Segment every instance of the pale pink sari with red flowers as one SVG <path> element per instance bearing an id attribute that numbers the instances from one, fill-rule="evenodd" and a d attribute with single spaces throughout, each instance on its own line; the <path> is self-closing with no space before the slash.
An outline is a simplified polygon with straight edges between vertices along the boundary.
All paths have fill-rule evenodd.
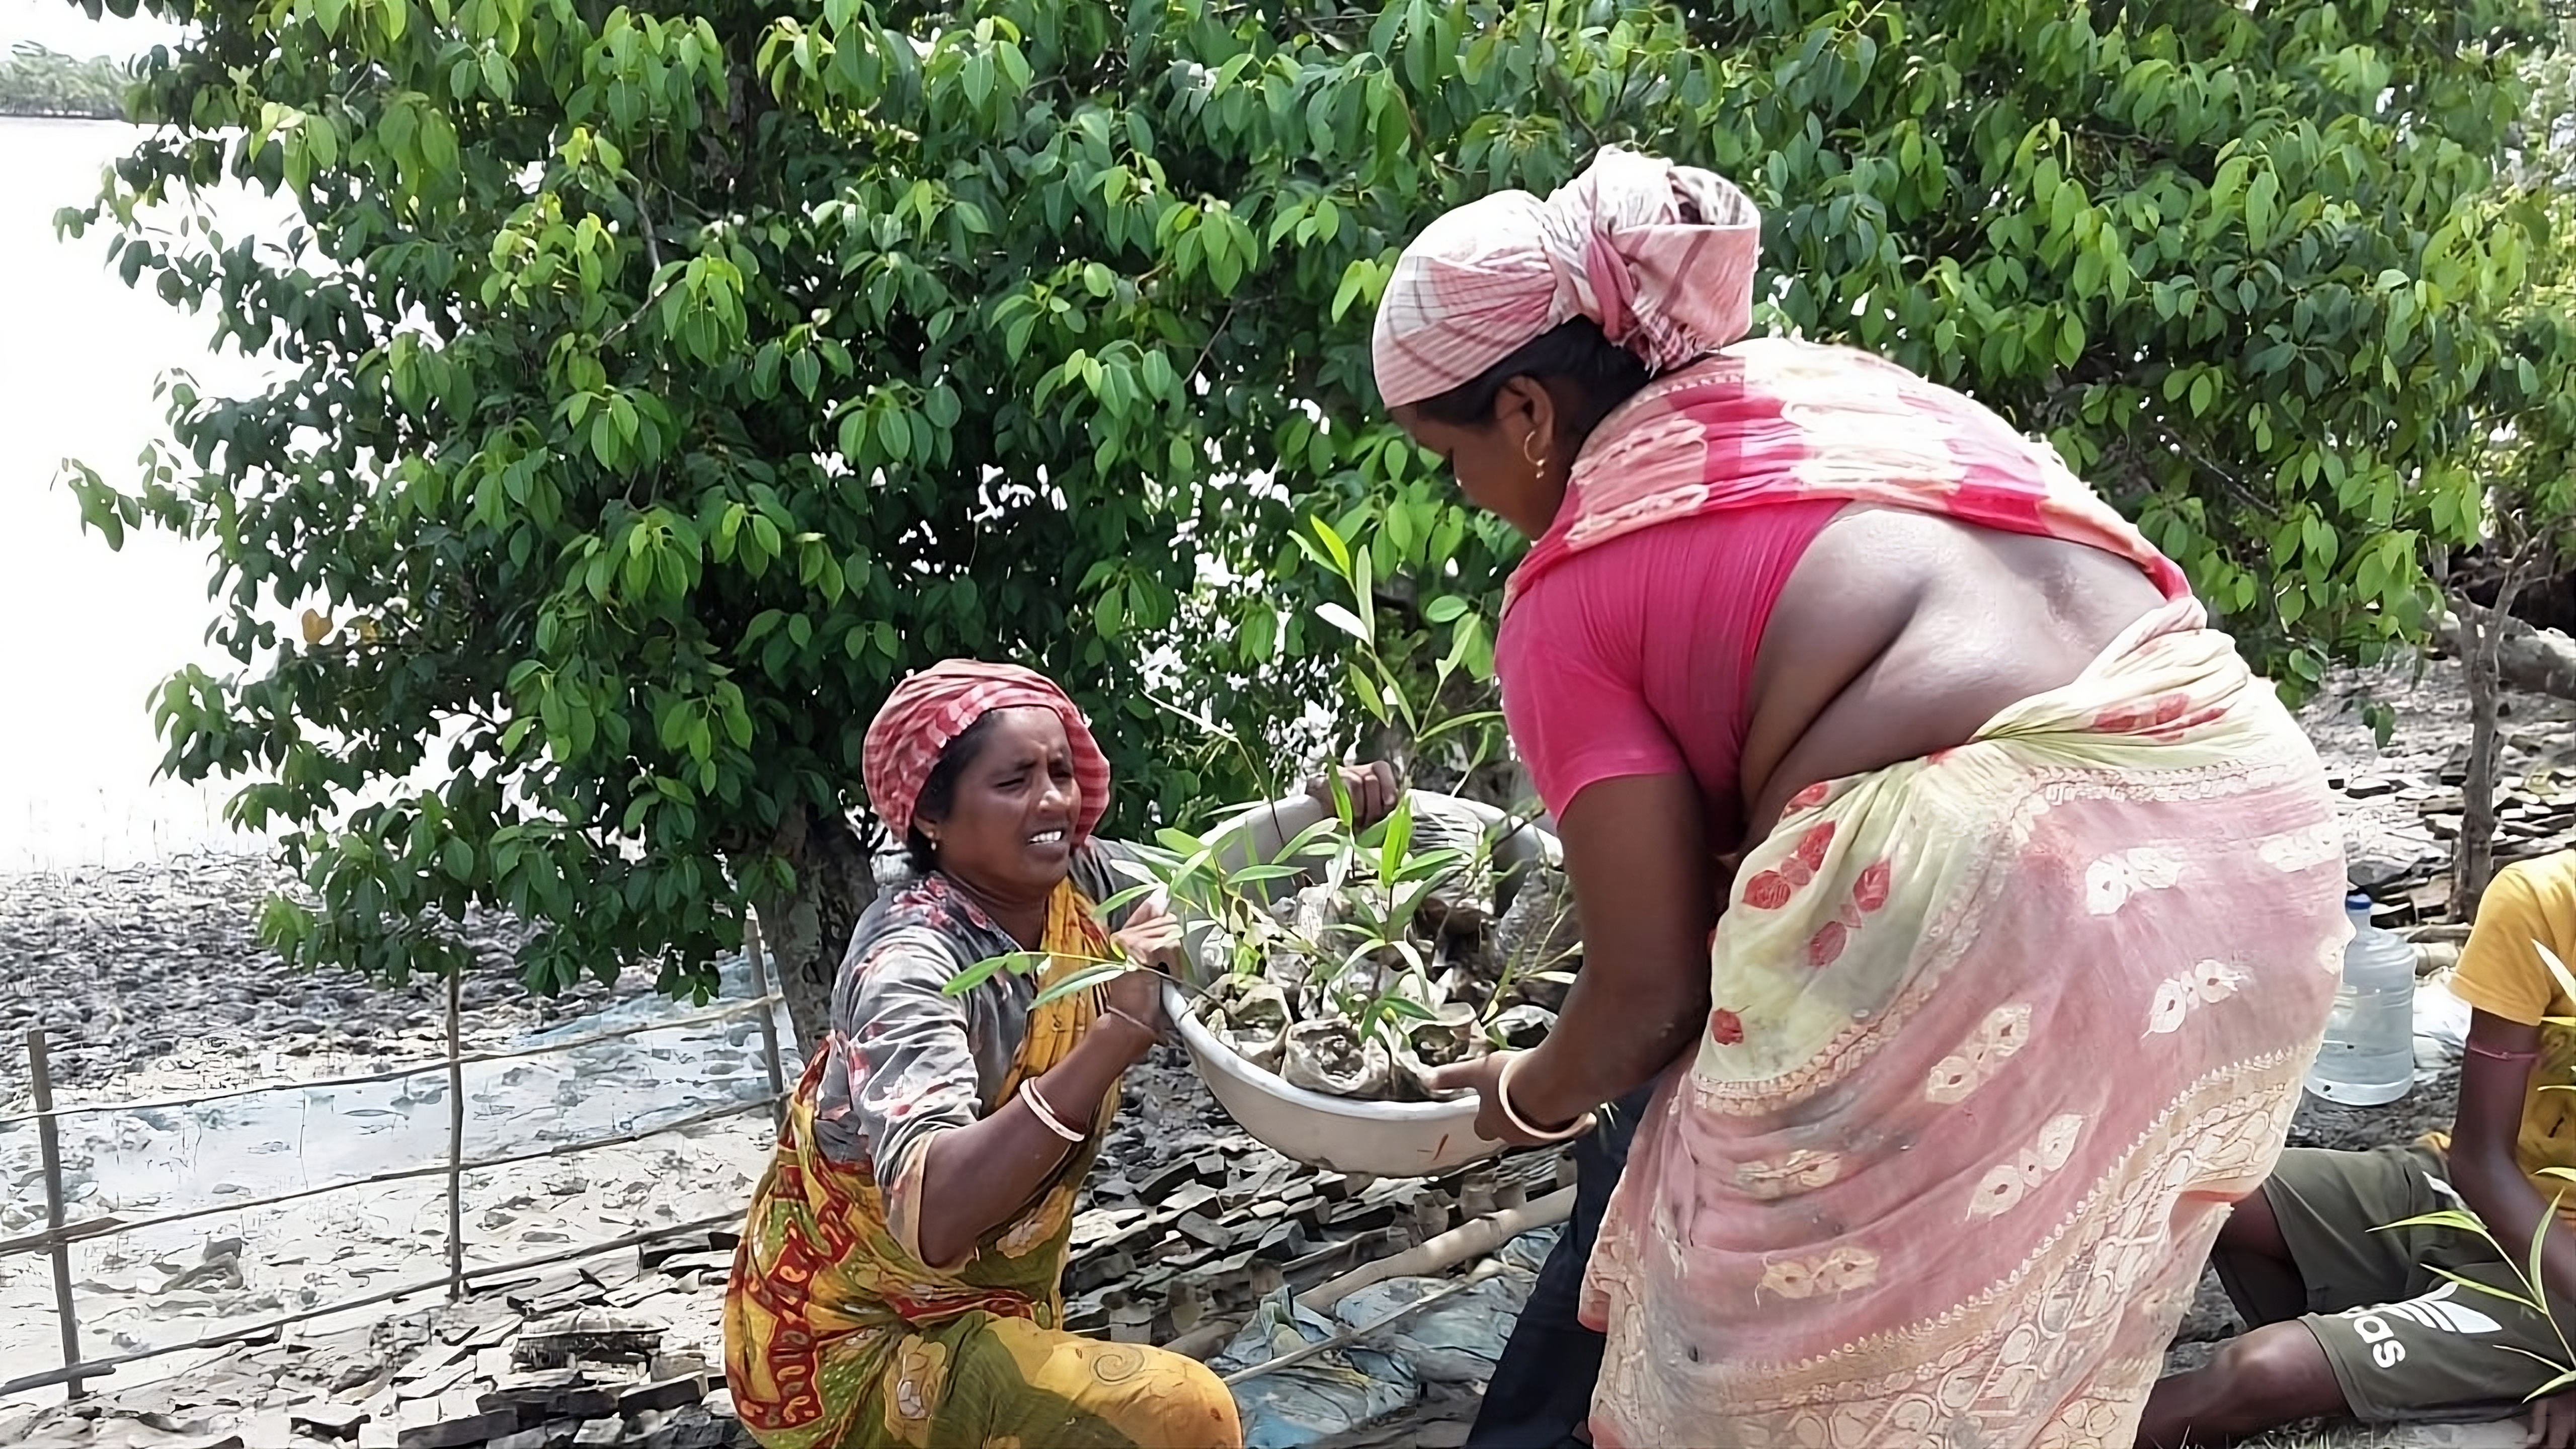
<path id="1" fill-rule="evenodd" d="M 1658 382 L 1607 422 L 1581 459 L 1566 512 L 1515 583 L 1521 589 L 1570 552 L 1670 517 L 1794 497 L 1840 497 L 1938 512 L 1993 527 L 2076 540 L 2135 559 L 2169 596 L 2069 685 L 2006 709 L 1962 748 L 1807 790 L 1743 861 L 1711 950 L 1712 1018 L 1698 1051 L 1664 1082 L 1641 1129 L 1593 1258 L 1585 1315 L 1611 1335 L 1591 1427 L 1605 1447 L 2125 1445 L 2227 1206 L 2263 1180 L 2277 1156 L 2330 1003 L 2345 937 L 2342 837 L 2316 756 L 2273 692 L 2207 622 L 2176 570 L 2056 460 L 1970 400 L 1859 353 L 1768 338 Z"/>

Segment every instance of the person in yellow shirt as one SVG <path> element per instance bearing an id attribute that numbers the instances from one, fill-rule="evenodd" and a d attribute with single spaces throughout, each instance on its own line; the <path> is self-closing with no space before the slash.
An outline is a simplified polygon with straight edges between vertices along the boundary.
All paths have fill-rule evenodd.
<path id="1" fill-rule="evenodd" d="M 2487 891 L 2451 987 L 2473 1009 L 2452 1133 L 2365 1152 L 2289 1149 L 2262 1190 L 2240 1202 L 2219 1237 L 2212 1263 L 2251 1330 L 2226 1344 L 2205 1368 L 2164 1378 L 2149 1398 L 2136 1443 L 2143 1449 L 2224 1445 L 2288 1422 L 2345 1415 L 2373 1422 L 2490 1419 L 2518 1410 L 2576 1359 L 2576 1181 L 2545 1173 L 2576 1164 L 2576 1007 L 2541 952 L 2576 963 L 2576 851 L 2505 867 Z M 2565 1391 L 2532 1404 L 2534 1444 L 2576 1449 L 2576 1395 Z M 2558 1320 L 2523 1303 L 2529 1246 L 2556 1202 L 2561 1219 L 2547 1231 L 2537 1286 Z M 2472 1212 L 2493 1237 L 2446 1226 L 2389 1226 L 2446 1209 Z"/>

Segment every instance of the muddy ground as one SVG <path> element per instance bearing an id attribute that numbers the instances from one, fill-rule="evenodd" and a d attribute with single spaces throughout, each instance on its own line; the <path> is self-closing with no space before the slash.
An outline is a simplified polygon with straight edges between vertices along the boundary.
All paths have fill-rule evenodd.
<path id="1" fill-rule="evenodd" d="M 24 1108 L 27 1082 L 20 1046 L 27 1026 L 50 1028 L 57 1090 L 80 1100 L 136 1098 L 200 1086 L 345 1074 L 382 1063 L 434 1058 L 442 1047 L 444 994 L 423 982 L 399 988 L 283 971 L 251 937 L 258 903 L 278 881 L 273 866 L 256 859 L 199 855 L 135 870 L 0 876 L 0 1082 L 0 1114 Z M 2401 673 L 2343 677 L 2302 716 L 2347 799 L 2355 872 L 2411 911 L 2428 910 L 2447 845 L 2442 787 L 2463 748 L 2465 703 L 2446 665 L 2420 678 Z M 584 1167 L 577 1191 L 553 1193 L 570 1179 L 513 1187 L 503 1183 L 507 1232 L 542 1243 L 561 1232 L 596 1238 L 600 1211 L 642 1212 L 635 1184 L 686 1175 L 694 1192 L 720 1194 L 745 1188 L 761 1162 L 759 1132 L 753 1129 L 679 1144 L 686 1173 L 645 1147 Z M 1098 1174 L 1144 1181 L 1158 1166 L 1228 1142 L 1234 1131 L 1184 1064 L 1165 1058 L 1138 1072 Z M 476 943 L 483 964 L 463 990 L 468 1046 L 492 1048 L 632 1002 L 644 981 L 549 1001 L 526 998 L 507 963 L 509 930 L 482 929 Z M 2443 1078 L 2391 1107 L 2357 1112 L 2310 1101 L 2292 1140 L 2305 1145 L 2360 1147 L 2407 1139 L 2448 1122 L 2454 1078 Z M 2526 699 L 2513 701 L 2506 778 L 2547 795 L 2576 752 L 2568 706 Z M 1444 1386 L 1405 1416 L 1350 1443 L 1455 1443 L 1473 1409 L 1473 1394 Z M 2177 1366 L 2203 1359 L 2235 1326 L 2222 1296 L 2207 1291 L 2174 1348 Z M 42 1258 L 0 1260 L 0 1289 L 17 1307 L 42 1285 Z M 0 1214 L 23 1225 L 38 1202 L 30 1175 L 10 1170 Z M 2376 749 L 2359 706 L 2371 699 L 2394 708 L 2398 730 L 2388 750 Z M 2546 846 L 2534 825 L 2507 854 Z"/>

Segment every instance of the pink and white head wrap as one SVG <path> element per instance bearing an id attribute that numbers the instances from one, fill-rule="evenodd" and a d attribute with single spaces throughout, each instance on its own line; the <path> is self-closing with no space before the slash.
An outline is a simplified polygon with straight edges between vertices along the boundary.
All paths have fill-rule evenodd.
<path id="1" fill-rule="evenodd" d="M 921 792 L 947 746 L 987 713 L 1008 707 L 1052 710 L 1064 724 L 1082 804 L 1075 828 L 1077 839 L 1089 836 L 1107 809 L 1111 777 L 1109 765 L 1078 706 L 1051 679 L 1020 666 L 951 658 L 912 675 L 898 684 L 873 720 L 863 741 L 862 780 L 873 809 L 898 841 L 908 833 Z"/>
<path id="2" fill-rule="evenodd" d="M 1760 214 L 1742 192 L 1715 173 L 1607 146 L 1579 177 L 1544 200 L 1520 190 L 1495 193 L 1441 215 L 1402 252 L 1379 305 L 1373 332 L 1374 375 L 1389 409 L 1436 396 L 1480 376 L 1521 346 L 1577 316 L 1593 319 L 1608 337 L 1658 374 L 1733 343 L 1749 333 L 1753 278 L 1760 245 Z"/>

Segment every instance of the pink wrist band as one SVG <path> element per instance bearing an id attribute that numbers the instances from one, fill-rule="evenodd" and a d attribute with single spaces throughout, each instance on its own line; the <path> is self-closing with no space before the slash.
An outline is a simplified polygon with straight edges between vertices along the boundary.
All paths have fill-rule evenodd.
<path id="1" fill-rule="evenodd" d="M 2523 1062 L 2539 1060 L 2541 1053 L 2537 1051 L 2513 1052 L 2501 1052 L 2472 1043 L 2465 1043 L 2465 1049 L 2470 1053 L 2494 1060 L 2512 1062 Z"/>

